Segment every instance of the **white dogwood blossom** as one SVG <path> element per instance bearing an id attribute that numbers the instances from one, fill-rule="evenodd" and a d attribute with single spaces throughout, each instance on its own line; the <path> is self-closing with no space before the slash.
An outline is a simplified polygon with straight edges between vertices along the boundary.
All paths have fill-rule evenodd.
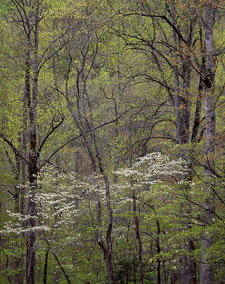
<path id="1" fill-rule="evenodd" d="M 24 233 L 30 231 L 35 231 L 39 232 L 42 231 L 63 230 L 65 227 L 72 228 L 78 218 L 80 213 L 79 206 L 85 199 L 94 198 L 96 194 L 100 195 L 103 200 L 105 197 L 105 191 L 103 187 L 102 176 L 90 176 L 86 178 L 86 181 L 80 181 L 72 174 L 67 174 L 58 172 L 52 167 L 48 167 L 42 171 L 38 177 L 38 190 L 35 191 L 26 186 L 27 190 L 26 198 L 35 203 L 36 211 L 35 215 L 24 214 L 12 212 L 8 210 L 7 213 L 10 218 L 10 221 L 5 223 L 0 233 L 6 235 L 12 233 Z M 27 221 L 34 218 L 36 226 L 29 228 L 27 226 Z"/>
<path id="2" fill-rule="evenodd" d="M 161 153 L 157 152 L 158 153 L 151 153 L 143 157 L 137 159 L 137 161 L 129 168 L 122 169 L 115 172 L 118 175 L 124 177 L 130 177 L 135 178 L 143 184 L 153 184 L 158 183 L 163 181 L 163 177 L 175 175 L 183 175 L 186 169 L 188 170 L 186 163 L 183 159 L 173 160 L 169 159 L 169 157 Z"/>
<path id="3" fill-rule="evenodd" d="M 179 159 L 175 160 L 171 159 L 167 156 L 161 153 L 157 152 L 158 153 L 151 153 L 143 157 L 138 158 L 132 166 L 128 168 L 118 170 L 115 172 L 119 177 L 119 183 L 113 186 L 113 193 L 112 195 L 114 207 L 114 211 L 117 215 L 123 207 L 123 206 L 127 205 L 132 204 L 133 200 L 132 192 L 135 190 L 136 192 L 136 203 L 142 202 L 142 203 L 152 198 L 157 199 L 157 193 L 158 189 L 154 190 L 155 186 L 161 187 L 166 192 L 171 188 L 167 185 L 175 182 L 179 185 L 184 183 L 185 173 L 188 169 L 186 163 L 183 159 Z"/>

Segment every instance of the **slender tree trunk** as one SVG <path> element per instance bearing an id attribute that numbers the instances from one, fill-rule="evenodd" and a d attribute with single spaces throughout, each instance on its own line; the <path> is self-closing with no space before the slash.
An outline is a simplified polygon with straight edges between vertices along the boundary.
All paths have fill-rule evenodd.
<path id="1" fill-rule="evenodd" d="M 210 225 L 214 217 L 214 213 L 215 211 L 213 199 L 214 199 L 212 188 L 214 183 L 213 181 L 214 177 L 215 161 L 214 162 L 215 150 L 215 129 L 216 125 L 215 120 L 215 106 L 214 95 L 216 66 L 215 61 L 215 51 L 213 34 L 214 16 L 216 0 L 213 0 L 209 3 L 208 3 L 205 9 L 205 20 L 202 19 L 205 31 L 205 41 L 206 63 L 205 89 L 205 123 L 206 153 L 206 166 L 205 170 L 206 184 L 204 191 L 205 195 L 205 203 L 204 201 L 205 212 L 203 217 L 203 221 L 205 228 L 202 235 L 202 256 L 201 260 L 200 283 L 203 284 L 210 284 L 214 283 L 214 278 L 212 266 L 208 263 L 208 259 L 207 254 L 209 250 L 213 243 L 213 239 L 211 234 L 207 234 L 207 226 Z"/>
<path id="2" fill-rule="evenodd" d="M 100 153 L 97 144 L 94 126 L 93 126 L 92 122 L 89 122 L 89 129 L 91 129 L 91 137 L 94 143 L 95 151 L 98 163 L 99 170 L 103 178 L 105 183 L 106 197 L 106 204 L 107 206 L 109 219 L 108 220 L 108 226 L 106 236 L 106 246 L 102 237 L 102 225 L 101 216 L 102 218 L 101 202 L 99 196 L 97 192 L 97 198 L 96 203 L 97 207 L 98 233 L 98 243 L 103 252 L 106 265 L 108 273 L 109 281 L 110 284 L 115 284 L 114 275 L 113 263 L 112 250 L 112 242 L 111 237 L 113 222 L 113 217 L 110 198 L 110 191 L 108 178 L 104 171 L 103 167 Z M 97 167 L 93 152 L 89 143 L 87 135 L 88 135 L 83 128 L 81 124 L 81 119 L 82 115 L 79 108 L 78 112 L 80 115 L 80 119 L 77 118 L 72 108 L 70 101 L 68 99 L 68 105 L 71 113 L 77 126 L 80 131 L 82 137 L 83 137 L 85 145 L 89 154 L 90 159 L 92 164 L 92 169 L 95 176 L 97 175 Z"/>
<path id="3" fill-rule="evenodd" d="M 28 120 L 27 113 L 27 90 L 30 94 L 29 88 L 30 89 L 27 85 L 28 90 L 24 89 L 23 102 L 23 120 L 22 143 L 22 152 L 21 150 L 22 155 L 26 160 L 27 158 L 27 124 Z M 26 172 L 26 168 L 27 166 L 25 160 L 21 159 L 21 172 L 20 181 L 20 198 L 19 203 L 20 201 L 19 207 L 20 213 L 23 217 L 25 214 L 25 198 Z M 18 276 L 19 278 L 18 280 L 18 284 L 23 284 L 24 282 L 25 271 L 21 268 L 23 267 L 25 261 L 25 257 L 24 253 L 23 253 L 20 260 L 19 266 L 21 271 Z M 25 247 L 25 234 L 21 232 L 20 237 L 20 247 L 26 248 Z M 21 223 L 21 227 L 25 229 L 25 223 L 23 220 Z M 29 85 L 29 82 L 26 83 Z"/>
<path id="4" fill-rule="evenodd" d="M 35 20 L 34 29 L 33 50 L 34 52 L 32 68 L 33 70 L 33 76 L 32 95 L 31 97 L 30 82 L 30 75 L 29 71 L 30 67 L 30 42 L 28 42 L 27 51 L 27 58 L 28 62 L 27 71 L 27 76 L 26 80 L 28 97 L 28 101 L 29 129 L 29 139 L 30 143 L 29 150 L 29 156 L 28 171 L 29 177 L 30 193 L 28 199 L 28 216 L 31 216 L 28 220 L 28 227 L 27 240 L 27 251 L 26 274 L 26 280 L 27 284 L 35 284 L 35 271 L 36 239 L 36 235 L 35 230 L 31 229 L 35 227 L 36 205 L 34 198 L 37 188 L 37 176 L 38 172 L 37 163 L 38 156 L 37 143 L 37 108 L 38 86 L 38 40 L 39 18 L 39 1 L 36 1 L 34 9 L 34 22 Z"/>
<path id="5" fill-rule="evenodd" d="M 44 271 L 44 275 L 43 282 L 45 284 L 47 284 L 47 280 L 48 266 L 48 262 L 49 248 L 47 248 L 45 255 Z"/>
<path id="6" fill-rule="evenodd" d="M 111 238 L 113 223 L 113 216 L 111 204 L 110 190 L 109 181 L 104 169 L 103 165 L 100 151 L 97 142 L 96 132 L 93 121 L 93 115 L 91 101 L 90 101 L 86 87 L 86 80 L 84 80 L 85 74 L 83 73 L 85 68 L 85 61 L 84 59 L 80 72 L 77 73 L 76 84 L 77 89 L 75 95 L 76 104 L 74 105 L 69 97 L 68 90 L 68 83 L 70 72 L 70 64 L 68 70 L 66 84 L 66 90 L 65 90 L 68 107 L 76 125 L 78 128 L 83 139 L 91 161 L 92 166 L 92 170 L 95 176 L 96 176 L 99 171 L 103 178 L 105 185 L 105 189 L 106 203 L 108 214 L 108 224 L 106 234 L 106 245 L 103 240 L 102 235 L 102 227 L 101 216 L 102 212 L 101 207 L 101 202 L 98 193 L 96 202 L 97 206 L 98 232 L 98 243 L 103 252 L 108 274 L 110 284 L 115 284 L 113 263 L 112 246 L 112 238 Z M 85 112 L 87 108 L 90 113 L 90 117 L 88 118 Z M 82 76 L 82 87 L 80 86 L 81 82 L 80 81 Z M 84 51 L 83 55 L 84 57 L 86 53 Z M 91 148 L 91 142 L 94 145 Z M 89 131 L 87 133 L 87 127 Z M 76 107 L 76 113 L 75 110 L 75 105 Z"/>
<path id="7" fill-rule="evenodd" d="M 31 62 L 30 56 L 31 42 L 30 35 L 31 31 L 28 26 L 27 42 L 26 45 L 26 59 L 25 66 L 26 70 L 25 77 L 25 95 L 27 103 L 28 108 L 29 120 L 29 131 L 30 149 L 28 166 L 29 180 L 30 188 L 32 192 L 36 189 L 36 175 L 37 173 L 34 162 L 35 160 L 34 154 L 36 149 L 36 132 L 31 99 L 31 87 L 30 76 L 31 65 L 30 60 Z M 26 248 L 27 246 L 26 267 L 26 284 L 34 284 L 34 276 L 35 254 L 35 233 L 31 231 L 27 233 L 27 241 Z M 31 217 L 35 215 L 35 205 L 32 196 L 29 196 L 28 201 L 28 207 L 27 214 L 31 216 L 27 223 L 28 227 L 32 228 L 36 225 L 33 217 Z"/>
<path id="8" fill-rule="evenodd" d="M 198 94 L 196 104 L 195 114 L 192 132 L 191 142 L 194 143 L 198 142 L 199 141 L 198 136 L 199 132 L 199 128 L 201 120 L 202 103 L 204 92 L 204 79 L 206 67 L 205 64 L 205 58 L 206 57 L 202 56 L 202 59 L 200 71 L 200 76 L 198 90 Z M 202 54 L 204 52 L 202 32 L 202 28 L 200 26 L 200 40 L 201 50 Z"/>
<path id="9" fill-rule="evenodd" d="M 191 260 L 193 261 L 189 261 L 189 269 L 190 273 L 189 273 L 191 277 L 190 276 L 190 280 L 189 283 L 192 284 L 197 284 L 196 271 L 197 273 L 197 265 L 195 260 Z M 190 254 L 195 251 L 195 247 L 194 242 L 191 238 L 189 241 L 188 239 L 188 250 Z"/>
<path id="10" fill-rule="evenodd" d="M 68 284 L 71 284 L 71 280 L 70 280 L 69 276 L 66 271 L 63 267 L 57 256 L 57 255 L 52 249 L 51 252 L 53 255 L 57 263 L 57 264 L 61 270 Z M 49 252 L 51 248 L 50 249 L 50 244 L 47 237 L 46 236 L 45 232 L 43 230 L 42 233 L 47 245 L 48 245 L 48 250 L 46 251 L 46 255 L 48 251 Z M 47 270 L 47 267 L 46 268 Z"/>
<path id="11" fill-rule="evenodd" d="M 137 215 L 138 211 L 137 213 L 136 195 L 136 191 L 134 185 L 133 188 L 133 211 L 135 215 L 135 226 L 136 238 L 138 241 L 138 250 L 139 268 L 139 278 L 140 284 L 144 284 L 143 268 L 142 251 L 142 242 L 140 233 L 139 224 L 139 220 Z"/>
<path id="12" fill-rule="evenodd" d="M 15 259 L 15 263 L 16 271 L 18 271 L 16 275 L 16 280 L 15 282 L 19 284 L 23 284 L 24 273 L 23 269 L 24 257 L 23 253 L 20 253 Z M 20 205 L 21 195 L 21 186 L 16 186 L 15 196 L 16 198 L 16 202 L 15 207 L 16 211 L 14 212 L 20 213 L 21 211 Z M 21 160 L 19 156 L 15 153 L 16 163 L 16 179 L 18 183 L 20 182 L 21 166 Z M 24 241 L 23 234 L 20 233 L 20 234 L 17 240 L 19 249 L 20 248 L 23 247 Z M 22 223 L 21 226 L 23 225 Z"/>
<path id="13" fill-rule="evenodd" d="M 178 57 L 175 51 L 174 54 L 174 81 L 175 85 L 174 104 L 175 109 L 176 125 L 176 137 L 179 145 L 184 143 L 185 135 L 185 129 L 183 124 L 184 124 L 182 115 L 182 111 L 181 111 L 183 107 L 182 104 L 182 98 L 180 92 L 179 67 L 178 58 Z M 176 18 L 176 12 L 175 3 L 176 2 L 172 1 L 172 21 L 174 26 L 175 26 Z M 173 28 L 173 36 L 174 46 L 175 50 L 178 50 L 178 37 L 176 32 Z"/>
<path id="14" fill-rule="evenodd" d="M 156 241 L 157 253 L 159 255 L 161 253 L 160 240 L 160 232 L 161 234 L 160 230 L 161 232 L 160 227 L 159 221 L 158 218 L 156 222 L 157 228 L 157 237 Z M 157 284 L 161 284 L 161 263 L 160 256 L 158 256 L 157 262 Z"/>
<path id="15" fill-rule="evenodd" d="M 190 89 L 191 71 L 190 56 L 181 50 L 181 54 L 179 58 L 176 52 L 180 47 L 180 40 L 176 30 L 173 28 L 173 38 L 175 50 L 174 59 L 175 57 L 174 73 L 175 91 L 176 89 L 174 102 L 175 102 L 176 130 L 176 137 L 179 145 L 187 144 L 189 143 L 190 129 L 190 108 L 191 104 L 190 99 Z M 196 271 L 190 268 L 195 266 L 194 260 L 190 256 L 184 255 L 180 257 L 179 271 L 180 284 L 191 284 L 196 283 Z M 186 41 L 186 48 L 190 48 L 191 46 L 193 35 L 193 27 L 191 22 L 188 22 L 184 28 L 184 37 Z M 172 9 L 171 13 L 173 26 L 176 27 L 176 6 L 175 1 L 172 1 Z M 186 174 L 186 180 L 191 180 L 192 176 L 192 169 L 191 162 L 187 161 L 189 162 L 189 170 Z M 181 211 L 185 214 L 190 214 L 185 210 L 185 201 L 180 204 Z M 188 245 L 189 239 L 188 241 L 185 248 L 190 254 L 190 246 Z M 201 104 L 199 104 L 197 111 L 197 117 L 199 114 Z M 182 84 L 181 84 L 179 75 L 182 74 Z M 187 159 L 186 155 L 184 155 L 183 159 Z M 189 188 L 184 189 L 188 192 Z M 196 134 L 198 128 L 195 128 Z M 178 31 L 180 28 L 178 25 Z M 189 227 L 189 224 L 186 225 Z"/>
<path id="16" fill-rule="evenodd" d="M 92 110 L 91 113 L 91 118 L 92 120 L 90 124 L 91 134 L 94 143 L 96 155 L 97 157 L 99 170 L 104 180 L 105 184 L 105 188 L 106 202 L 108 213 L 108 225 L 106 235 L 106 241 L 107 249 L 105 250 L 103 249 L 104 253 L 106 253 L 105 256 L 108 272 L 109 280 L 110 284 L 114 284 L 115 283 L 114 274 L 113 262 L 112 247 L 112 238 L 111 238 L 113 223 L 113 214 L 111 206 L 111 202 L 110 191 L 109 181 L 104 169 L 100 152 L 97 144 L 97 140 L 95 131 L 93 123 L 92 124 L 93 119 L 92 114 Z"/>
<path id="17" fill-rule="evenodd" d="M 28 83 L 27 81 L 28 86 L 25 88 L 23 100 L 23 123 L 22 142 L 22 155 L 26 160 L 27 156 L 27 125 L 28 121 L 27 110 L 27 92 L 30 93 L 30 85 L 29 80 L 27 77 Z M 25 214 L 25 210 L 24 197 L 25 193 L 26 175 L 26 164 L 25 160 L 21 160 L 21 179 L 20 198 L 20 211 L 21 215 L 24 215 Z M 28 91 L 27 89 L 28 87 Z"/>

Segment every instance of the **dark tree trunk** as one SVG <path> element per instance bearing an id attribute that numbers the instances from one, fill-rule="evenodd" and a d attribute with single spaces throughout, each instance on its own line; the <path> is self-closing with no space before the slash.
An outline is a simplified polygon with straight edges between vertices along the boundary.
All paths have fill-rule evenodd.
<path id="1" fill-rule="evenodd" d="M 62 272 L 68 284 L 71 284 L 71 280 L 70 280 L 69 276 L 59 260 L 59 259 L 54 251 L 52 250 L 51 252 L 53 255 L 57 263 L 57 264 Z M 45 232 L 43 231 L 42 233 L 48 247 L 47 252 L 46 250 L 45 266 L 45 273 L 43 274 L 46 274 L 47 270 L 47 264 L 46 262 L 51 248 L 50 249 L 50 244 L 47 237 L 46 236 Z"/>
<path id="2" fill-rule="evenodd" d="M 35 191 L 37 186 L 36 181 L 37 169 L 35 164 L 36 156 L 35 158 L 36 146 L 36 137 L 35 118 L 33 113 L 31 93 L 30 70 L 31 70 L 30 55 L 31 44 L 30 40 L 30 29 L 27 34 L 26 53 L 26 59 L 25 66 L 26 70 L 25 79 L 25 95 L 27 104 L 29 119 L 29 136 L 30 144 L 29 149 L 28 174 L 29 181 L 31 193 L 29 195 L 33 194 L 33 191 Z M 35 255 L 35 235 L 34 231 L 27 232 L 27 241 L 26 246 L 27 250 L 26 261 L 26 284 L 34 284 L 34 277 Z M 28 205 L 27 214 L 31 216 L 27 223 L 28 228 L 31 228 L 35 226 L 35 222 L 33 217 L 35 214 L 35 204 L 33 200 L 32 196 L 28 197 Z"/>
<path id="3" fill-rule="evenodd" d="M 156 222 L 157 228 L 157 232 L 156 245 L 158 257 L 157 262 L 157 284 L 161 284 L 161 262 L 159 254 L 161 253 L 160 240 L 160 232 L 161 234 L 160 226 L 158 218 Z"/>
<path id="4" fill-rule="evenodd" d="M 205 58 L 206 57 L 202 56 L 202 60 L 200 70 L 200 76 L 198 90 L 198 94 L 196 104 L 195 114 L 192 132 L 191 142 L 193 143 L 200 142 L 198 137 L 199 133 L 199 129 L 201 120 L 202 102 L 204 93 L 204 79 L 206 67 L 205 64 Z M 204 51 L 202 33 L 202 28 L 200 28 L 200 40 L 202 54 Z"/>
<path id="5" fill-rule="evenodd" d="M 179 72 L 179 68 L 178 57 L 176 52 L 174 52 L 174 79 L 175 86 L 174 103 L 176 122 L 176 138 L 178 142 L 178 144 L 183 144 L 185 135 L 183 124 L 183 120 L 181 111 L 182 107 L 182 98 L 180 95 L 180 87 Z M 172 21 L 174 26 L 175 26 L 176 18 L 176 12 L 175 3 L 176 2 L 172 1 Z M 175 50 L 178 50 L 178 36 L 175 30 L 173 28 L 173 36 L 174 46 Z"/>
<path id="6" fill-rule="evenodd" d="M 27 99 L 26 94 L 24 91 L 23 106 L 23 123 L 22 142 L 22 155 L 26 160 L 27 156 L 27 119 L 28 121 L 27 112 Z M 25 210 L 24 197 L 25 193 L 26 175 L 26 162 L 23 160 L 21 160 L 21 179 L 20 198 L 20 211 L 21 215 L 23 215 L 25 214 Z"/>
<path id="7" fill-rule="evenodd" d="M 213 181 L 214 177 L 215 161 L 214 162 L 215 148 L 215 129 L 216 125 L 215 120 L 215 103 L 214 99 L 215 83 L 216 66 L 215 61 L 215 51 L 213 34 L 214 16 L 215 11 L 216 1 L 212 1 L 206 5 L 205 12 L 205 19 L 202 19 L 205 31 L 205 41 L 206 63 L 206 74 L 204 82 L 205 84 L 205 127 L 206 149 L 206 161 L 205 175 L 206 179 L 205 194 L 205 200 L 204 204 L 205 210 L 203 218 L 203 223 L 205 227 L 202 236 L 202 256 L 201 260 L 200 283 L 203 284 L 209 284 L 214 283 L 214 277 L 213 270 L 212 266 L 208 263 L 208 259 L 207 254 L 209 250 L 213 243 L 213 239 L 211 235 L 207 233 L 207 226 L 210 225 L 215 215 L 214 200 L 213 202 L 214 197 L 212 188 L 214 183 Z"/>
<path id="8" fill-rule="evenodd" d="M 133 210 L 135 218 L 135 226 L 136 238 L 138 242 L 138 250 L 139 268 L 139 280 L 140 284 L 144 284 L 143 268 L 142 251 L 142 242 L 140 232 L 139 223 L 139 219 L 137 215 L 138 213 L 136 201 L 136 191 L 134 186 L 133 188 Z"/>
<path id="9" fill-rule="evenodd" d="M 28 208 L 27 213 L 30 217 L 27 223 L 28 227 L 27 238 L 27 248 L 26 271 L 26 284 L 35 284 L 35 271 L 36 239 L 36 234 L 33 228 L 35 227 L 36 205 L 34 198 L 37 188 L 37 176 L 38 172 L 37 163 L 38 156 L 37 143 L 37 108 L 38 86 L 38 40 L 39 18 L 39 1 L 37 1 L 34 8 L 33 6 L 34 19 L 31 19 L 34 21 L 33 34 L 34 32 L 33 45 L 33 54 L 34 52 L 32 68 L 33 74 L 32 91 L 31 93 L 30 83 L 31 77 L 30 71 L 31 67 L 30 58 L 30 54 L 31 44 L 29 36 L 28 39 L 26 53 L 27 53 L 26 66 L 25 89 L 27 94 L 27 98 L 29 121 L 29 143 L 30 141 L 29 150 L 28 173 L 29 179 L 30 191 L 28 199 Z"/>
<path id="10" fill-rule="evenodd" d="M 189 267 L 190 275 L 191 275 L 189 283 L 192 284 L 197 284 L 197 279 L 196 275 L 197 271 L 197 265 L 195 260 L 193 260 L 189 262 Z M 194 252 L 195 248 L 194 242 L 191 238 L 188 242 L 188 249 L 189 253 L 190 253 Z"/>
<path id="11" fill-rule="evenodd" d="M 47 249 L 45 255 L 44 271 L 44 275 L 43 282 L 45 284 L 47 284 L 47 280 L 48 266 L 48 261 L 49 249 Z"/>
<path id="12" fill-rule="evenodd" d="M 181 44 L 180 43 L 181 40 L 180 37 L 175 29 L 173 29 L 173 37 L 175 52 L 174 56 L 175 60 L 174 70 L 175 94 L 175 100 L 174 98 L 175 105 L 176 127 L 176 137 L 179 145 L 189 144 L 190 130 L 190 110 L 191 102 L 190 89 L 191 71 L 192 73 L 191 64 L 191 60 L 190 55 L 180 48 Z M 184 255 L 180 257 L 179 270 L 179 280 L 181 284 L 191 284 L 196 283 L 196 270 L 192 269 L 195 265 L 195 261 L 190 256 Z M 194 24 L 190 19 L 190 22 L 188 21 L 182 31 L 184 35 L 185 44 L 187 49 L 191 48 L 192 43 L 193 39 L 193 34 Z M 197 101 L 198 105 L 196 108 L 196 118 L 195 131 L 197 136 L 198 129 L 198 125 L 200 118 L 199 116 L 201 111 L 201 96 Z M 176 27 L 176 6 L 175 1 L 172 1 L 172 11 L 171 13 L 173 26 Z M 187 161 L 189 165 L 189 171 L 187 171 L 185 179 L 190 181 L 192 178 L 192 165 L 190 161 Z M 190 214 L 186 208 L 185 201 L 180 204 L 181 211 L 185 214 Z M 188 239 L 185 249 L 190 253 L 191 253 Z M 176 53 L 177 49 L 182 54 L 178 57 Z M 180 28 L 181 27 L 177 26 L 178 31 L 181 32 Z M 183 159 L 187 160 L 185 153 Z M 185 190 L 187 193 L 189 189 L 188 187 Z M 189 223 L 187 223 L 187 228 L 189 227 Z M 182 84 L 180 82 L 182 79 Z M 202 94 L 200 91 L 200 95 Z"/>

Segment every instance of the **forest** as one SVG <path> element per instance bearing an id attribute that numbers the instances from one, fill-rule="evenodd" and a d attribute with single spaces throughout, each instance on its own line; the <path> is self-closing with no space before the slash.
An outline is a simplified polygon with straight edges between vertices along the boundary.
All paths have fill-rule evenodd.
<path id="1" fill-rule="evenodd" d="M 225 53 L 225 2 L 220 0 L 5 0 L 0 0 L 0 284 L 31 284 L 225 284 Z"/>

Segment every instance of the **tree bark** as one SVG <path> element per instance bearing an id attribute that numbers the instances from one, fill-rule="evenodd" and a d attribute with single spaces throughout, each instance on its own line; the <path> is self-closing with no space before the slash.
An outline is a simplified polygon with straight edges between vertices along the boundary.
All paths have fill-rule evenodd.
<path id="1" fill-rule="evenodd" d="M 213 239 L 211 235 L 207 233 L 207 226 L 211 224 L 215 216 L 214 211 L 215 213 L 214 203 L 213 201 L 214 197 L 212 189 L 213 185 L 215 164 L 214 155 L 215 157 L 215 133 L 216 129 L 215 112 L 215 103 L 214 99 L 215 83 L 216 66 L 215 61 L 215 51 L 213 33 L 213 29 L 215 14 L 214 16 L 215 10 L 216 1 L 212 0 L 207 3 L 205 10 L 205 17 L 202 21 L 204 26 L 205 34 L 205 42 L 206 64 L 206 75 L 204 80 L 205 86 L 205 127 L 206 149 L 206 164 L 205 171 L 206 185 L 204 191 L 205 196 L 205 200 L 204 204 L 205 210 L 203 218 L 203 224 L 205 228 L 202 235 L 202 255 L 201 260 L 200 283 L 203 284 L 210 284 L 214 283 L 214 279 L 213 270 L 212 266 L 208 262 L 208 255 L 209 250 L 213 243 Z"/>
<path id="2" fill-rule="evenodd" d="M 157 262 L 157 284 L 161 284 L 161 262 L 159 254 L 161 253 L 160 240 L 160 235 L 161 233 L 159 220 L 157 218 L 156 222 L 157 228 L 157 232 L 156 245 L 158 257 Z"/>
<path id="3" fill-rule="evenodd" d="M 195 115 L 194 120 L 192 132 L 191 142 L 194 143 L 199 142 L 199 138 L 198 137 L 200 124 L 201 120 L 202 102 L 204 94 L 204 79 L 206 67 L 205 64 L 205 58 L 203 55 L 201 61 L 202 59 L 200 70 L 200 76 L 198 90 L 198 94 L 197 98 L 196 103 Z M 200 29 L 200 41 L 202 55 L 204 52 L 202 30 L 201 26 Z"/>
<path id="4" fill-rule="evenodd" d="M 34 198 L 37 188 L 37 176 L 38 172 L 37 163 L 38 156 L 37 143 L 37 108 L 38 86 L 38 43 L 39 21 L 39 1 L 35 2 L 34 12 L 33 10 L 34 16 L 30 20 L 34 20 L 33 34 L 34 32 L 33 45 L 33 51 L 34 55 L 33 58 L 32 70 L 33 72 L 32 91 L 31 93 L 30 82 L 31 78 L 30 70 L 31 66 L 30 61 L 30 51 L 31 45 L 30 38 L 28 38 L 27 46 L 26 53 L 27 51 L 26 74 L 25 83 L 25 87 L 27 94 L 28 111 L 29 119 L 29 140 L 30 142 L 29 149 L 28 176 L 29 176 L 30 193 L 28 199 L 28 208 L 27 213 L 30 217 L 27 223 L 28 227 L 27 238 L 27 248 L 26 271 L 26 284 L 35 284 L 35 274 L 36 236 L 35 230 L 33 228 L 35 227 L 36 205 Z"/>
<path id="5" fill-rule="evenodd" d="M 48 247 L 45 253 L 45 259 L 44 268 L 44 272 L 43 283 L 46 284 L 47 284 L 47 280 L 48 266 L 48 261 L 49 249 Z"/>
<path id="6" fill-rule="evenodd" d="M 136 197 L 136 191 L 132 181 L 133 193 L 133 211 L 135 215 L 135 228 L 136 238 L 138 241 L 138 250 L 139 268 L 139 278 L 140 284 L 144 284 L 143 266 L 142 251 L 142 242 L 140 232 L 139 224 L 139 220 L 137 214 L 138 214 L 137 210 Z"/>
<path id="7" fill-rule="evenodd" d="M 174 102 L 176 122 L 176 137 L 179 144 L 183 144 L 188 143 L 189 137 L 190 112 L 189 92 L 187 89 L 190 85 L 190 74 L 189 59 L 185 59 L 182 66 L 183 68 L 183 88 L 181 88 L 180 80 L 179 75 L 179 59 L 176 51 L 179 50 L 179 38 L 175 29 L 173 29 L 172 34 L 173 32 L 174 50 L 175 50 L 174 55 L 174 79 L 175 87 Z M 176 8 L 175 3 L 176 2 L 172 1 L 172 9 L 171 13 L 173 26 L 176 27 Z"/>
<path id="8" fill-rule="evenodd" d="M 103 252 L 108 274 L 109 282 L 111 284 L 115 284 L 113 263 L 112 246 L 112 239 L 111 237 L 113 225 L 113 216 L 111 204 L 110 190 L 109 181 L 104 169 L 101 155 L 97 141 L 96 128 L 95 130 L 94 123 L 92 105 L 86 86 L 87 79 L 94 62 L 98 49 L 98 45 L 97 43 L 91 59 L 91 67 L 88 67 L 89 71 L 85 72 L 86 64 L 91 38 L 87 38 L 87 41 L 85 45 L 81 47 L 81 66 L 75 77 L 76 85 L 76 90 L 73 92 L 74 96 L 71 100 L 68 90 L 68 83 L 71 69 L 72 59 L 71 55 L 67 74 L 65 92 L 69 110 L 78 129 L 83 140 L 91 161 L 93 173 L 96 177 L 99 171 L 104 181 L 105 187 L 106 204 L 108 213 L 108 222 L 106 234 L 106 245 L 103 240 L 102 235 L 102 229 L 101 214 L 102 214 L 100 197 L 97 192 L 96 202 L 97 206 L 98 234 L 97 241 Z M 88 116 L 86 112 L 89 112 Z"/>
<path id="9" fill-rule="evenodd" d="M 174 54 L 175 61 L 174 68 L 175 98 L 174 100 L 175 104 L 176 128 L 176 137 L 179 145 L 189 144 L 190 130 L 190 108 L 191 104 L 190 99 L 190 91 L 191 71 L 192 73 L 191 64 L 191 59 L 189 54 L 186 54 L 185 50 L 181 49 L 180 44 L 180 38 L 177 33 L 177 31 L 181 32 L 179 25 L 176 30 L 173 28 Z M 190 256 L 184 255 L 180 257 L 179 270 L 180 270 L 179 275 L 180 280 L 179 280 L 181 284 L 192 284 L 196 283 L 196 270 L 192 269 L 195 265 L 195 262 Z M 187 22 L 183 32 L 184 34 L 185 48 L 189 49 L 191 47 L 193 38 L 193 24 L 191 20 Z M 175 1 L 172 1 L 172 9 L 171 13 L 172 21 L 173 26 L 176 27 L 176 5 Z M 195 131 L 197 136 L 198 125 L 197 124 L 200 120 L 199 115 L 201 104 L 201 97 L 197 99 L 198 104 L 196 117 L 197 121 Z M 187 161 L 189 165 L 189 170 L 186 174 L 185 180 L 192 180 L 192 166 L 190 161 Z M 180 206 L 181 211 L 185 214 L 190 214 L 185 207 L 185 203 L 181 203 Z M 189 243 L 189 239 L 185 248 L 191 254 Z M 181 54 L 179 58 L 175 51 L 180 51 Z M 180 78 L 182 74 L 182 83 L 181 85 Z M 187 160 L 185 153 L 183 159 Z M 188 191 L 190 189 L 188 187 L 184 190 Z M 187 228 L 189 225 L 187 222 Z"/>

